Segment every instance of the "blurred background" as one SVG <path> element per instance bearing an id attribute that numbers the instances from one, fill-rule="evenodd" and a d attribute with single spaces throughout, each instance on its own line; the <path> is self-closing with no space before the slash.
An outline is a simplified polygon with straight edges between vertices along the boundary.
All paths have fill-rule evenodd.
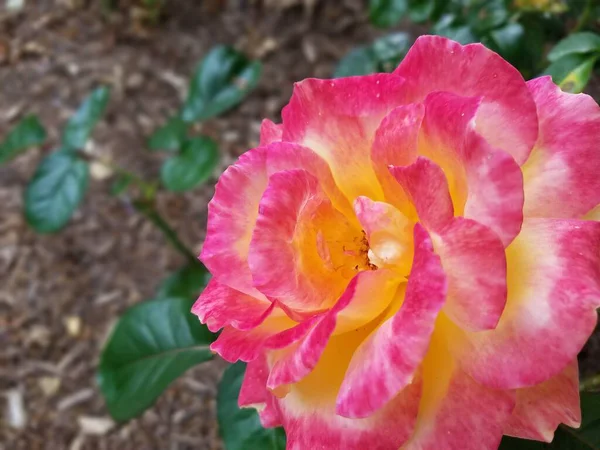
<path id="1" fill-rule="evenodd" d="M 263 66 L 255 88 L 234 107 L 203 121 L 190 120 L 191 132 L 208 137 L 218 144 L 218 155 L 203 182 L 182 190 L 172 186 L 152 194 L 155 205 L 187 247 L 197 254 L 202 247 L 207 207 L 218 174 L 244 151 L 257 145 L 261 119 L 280 120 L 280 111 L 291 95 L 293 82 L 309 77 L 320 78 L 392 70 L 418 35 L 428 33 L 444 34 L 462 42 L 480 41 L 504 55 L 528 78 L 549 71 L 566 91 L 584 91 L 599 99 L 600 83 L 593 69 L 600 52 L 600 37 L 584 37 L 549 54 L 559 41 L 576 32 L 595 32 L 598 25 L 596 1 L 514 0 L 466 1 L 254 0 L 0 0 L 0 142 L 4 140 L 19 122 L 34 113 L 48 134 L 28 151 L 0 165 L 0 409 L 0 450 L 71 449 L 223 449 L 216 421 L 216 385 L 225 365 L 220 359 L 196 366 L 171 385 L 152 408 L 134 420 L 118 425 L 110 418 L 95 379 L 99 356 L 110 328 L 126 309 L 154 295 L 163 278 L 186 263 L 185 258 L 166 244 L 164 235 L 136 210 L 128 195 L 109 195 L 119 174 L 111 165 L 122 166 L 146 179 L 156 178 L 169 154 L 149 151 L 148 139 L 189 99 L 190 83 L 197 65 L 216 45 L 227 44 Z M 111 87 L 110 101 L 84 149 L 89 155 L 112 163 L 91 167 L 89 187 L 82 203 L 59 234 L 39 234 L 25 221 L 23 194 L 41 160 L 59 145 L 62 128 L 90 92 L 100 85 Z M 598 373 L 600 341 L 596 334 L 581 355 L 582 374 Z"/>

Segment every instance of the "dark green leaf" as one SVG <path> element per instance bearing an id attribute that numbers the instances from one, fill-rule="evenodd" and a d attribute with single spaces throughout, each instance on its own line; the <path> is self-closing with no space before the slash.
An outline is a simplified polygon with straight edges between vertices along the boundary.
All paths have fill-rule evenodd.
<path id="1" fill-rule="evenodd" d="M 218 163 L 219 157 L 217 145 L 213 140 L 207 137 L 197 137 L 187 141 L 182 149 L 181 153 L 166 160 L 161 169 L 161 179 L 166 188 L 174 192 L 180 192 L 192 189 L 200 183 L 208 179 L 215 169 Z"/>
<path id="2" fill-rule="evenodd" d="M 101 355 L 98 376 L 98 381 L 110 412 L 115 420 L 122 421 L 135 417 L 151 406 L 170 383 L 190 368 L 213 357 L 209 347 L 215 337 L 190 311 L 194 301 L 187 298 L 161 298 L 144 302 L 131 308 L 121 317 Z"/>
<path id="3" fill-rule="evenodd" d="M 133 180 L 130 175 L 119 175 L 116 180 L 112 184 L 110 190 L 110 194 L 113 196 L 117 196 L 121 194 L 126 190 Z"/>
<path id="4" fill-rule="evenodd" d="M 519 23 L 511 23 L 492 31 L 490 35 L 495 45 L 497 51 L 506 59 L 510 61 L 513 61 L 518 58 L 520 51 L 520 47 L 523 42 L 525 34 L 525 28 Z"/>
<path id="5" fill-rule="evenodd" d="M 600 53 L 600 36 L 594 33 L 588 32 L 581 32 L 572 34 L 558 43 L 549 53 L 547 57 L 549 61 L 553 62 L 557 61 L 565 56 L 573 54 Z"/>
<path id="6" fill-rule="evenodd" d="M 600 450 L 600 393 L 591 393 L 581 392 L 582 424 L 578 430 L 561 425 L 556 431 L 552 442 L 548 444 L 539 442 L 506 437 L 503 439 L 499 450 Z"/>
<path id="7" fill-rule="evenodd" d="M 436 7 L 436 0 L 409 0 L 409 16 L 411 21 L 419 23 L 424 22 L 431 18 L 434 14 Z"/>
<path id="8" fill-rule="evenodd" d="M 262 427 L 258 415 L 253 408 L 238 408 L 238 398 L 246 366 L 243 362 L 239 362 L 227 368 L 219 385 L 217 400 L 217 414 L 220 432 L 224 442 L 226 450 L 285 450 L 286 444 L 285 434 L 282 428 L 266 429 Z"/>
<path id="9" fill-rule="evenodd" d="M 6 138 L 0 145 L 0 164 L 6 163 L 27 149 L 40 144 L 46 139 L 46 132 L 36 115 L 28 115 L 21 120 L 8 134 Z"/>
<path id="10" fill-rule="evenodd" d="M 179 116 L 174 116 L 169 119 L 166 124 L 157 129 L 149 138 L 148 145 L 151 150 L 161 150 L 176 151 L 180 149 L 186 139 L 187 133 L 187 125 Z"/>
<path id="11" fill-rule="evenodd" d="M 25 191 L 25 213 L 27 221 L 35 230 L 41 233 L 49 233 L 58 231 L 67 223 L 82 200 L 87 189 L 89 180 L 89 167 L 87 163 L 81 160 L 74 154 L 62 150 L 51 154 L 43 159 L 37 168 Z"/>
<path id="12" fill-rule="evenodd" d="M 432 28 L 432 33 L 435 34 L 447 37 L 463 44 L 477 42 L 478 40 L 469 25 L 463 24 L 459 18 L 452 14 L 446 14 L 440 18 L 440 19 Z"/>
<path id="13" fill-rule="evenodd" d="M 573 93 L 579 93 L 585 88 L 591 76 L 592 70 L 598 55 L 569 54 L 551 64 L 543 74 L 551 75 L 554 82 L 559 85 L 563 91 Z"/>
<path id="14" fill-rule="evenodd" d="M 507 21 L 509 14 L 505 0 L 478 0 L 477 2 L 470 4 L 468 21 L 475 34 L 483 34 L 502 25 Z"/>
<path id="15" fill-rule="evenodd" d="M 182 112 L 182 118 L 187 122 L 198 120 L 204 120 L 218 115 L 237 105 L 257 84 L 261 73 L 262 67 L 259 61 L 250 61 L 242 54 L 229 46 L 218 46 L 211 50 L 198 67 L 190 84 L 190 90 Z"/>
<path id="16" fill-rule="evenodd" d="M 336 68 L 334 73 L 334 77 L 338 78 L 342 77 L 371 74 L 377 71 L 377 62 L 373 50 L 369 47 L 360 47 L 352 50 L 341 59 Z"/>
<path id="17" fill-rule="evenodd" d="M 89 95 L 76 112 L 68 121 L 63 132 L 62 141 L 65 148 L 70 149 L 82 149 L 85 145 L 92 131 L 104 112 L 109 99 L 110 91 L 108 87 L 103 86 L 96 89 Z"/>
<path id="18" fill-rule="evenodd" d="M 210 278 L 210 274 L 204 266 L 199 263 L 187 266 L 175 272 L 164 280 L 159 287 L 156 296 L 157 298 L 172 297 L 176 297 L 192 299 L 196 299 L 208 282 Z"/>
<path id="19" fill-rule="evenodd" d="M 378 27 L 387 28 L 392 26 L 399 22 L 407 10 L 408 4 L 408 0 L 370 0 L 369 5 L 369 17 L 372 24 Z"/>
<path id="20" fill-rule="evenodd" d="M 377 62 L 377 71 L 382 72 L 392 72 L 406 55 L 412 43 L 410 36 L 406 33 L 399 32 L 387 35 L 378 39 L 373 43 L 372 50 Z"/>

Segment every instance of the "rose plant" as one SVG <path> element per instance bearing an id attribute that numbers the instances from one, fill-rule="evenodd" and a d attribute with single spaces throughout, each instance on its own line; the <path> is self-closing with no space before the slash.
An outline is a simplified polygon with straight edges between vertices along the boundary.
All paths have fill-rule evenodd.
<path id="1" fill-rule="evenodd" d="M 263 121 L 260 146 L 247 152 L 222 174 L 209 207 L 208 230 L 200 259 L 214 275 L 192 310 L 219 337 L 210 348 L 230 362 L 241 360 L 248 363 L 239 398 L 240 405 L 256 407 L 264 427 L 284 425 L 289 449 L 497 449 L 503 435 L 550 442 L 559 423 L 577 427 L 580 422 L 577 355 L 595 327 L 600 299 L 600 224 L 596 222 L 600 200 L 600 108 L 588 95 L 563 93 L 547 76 L 526 82 L 515 68 L 481 44 L 461 45 L 443 37 L 421 36 L 394 72 L 330 80 L 308 79 L 296 84 L 289 104 L 282 111 L 282 124 Z"/>

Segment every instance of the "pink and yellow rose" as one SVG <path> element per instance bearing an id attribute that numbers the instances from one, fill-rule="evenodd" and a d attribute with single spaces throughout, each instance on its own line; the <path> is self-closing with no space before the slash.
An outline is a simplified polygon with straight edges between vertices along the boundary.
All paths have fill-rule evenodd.
<path id="1" fill-rule="evenodd" d="M 209 207 L 208 230 L 201 258 L 214 277 L 192 310 L 212 331 L 222 330 L 212 349 L 227 360 L 248 362 L 239 404 L 258 408 L 264 426 L 284 425 L 290 450 L 497 449 L 503 434 L 550 442 L 559 423 L 577 427 L 580 421 L 576 356 L 595 327 L 600 299 L 600 223 L 591 220 L 600 201 L 600 107 L 588 96 L 563 93 L 547 76 L 525 82 L 518 71 L 496 54 L 479 44 L 463 46 L 444 38 L 427 36 L 419 38 L 394 73 L 326 80 L 310 79 L 297 83 L 280 125 L 263 121 L 260 146 L 247 152 L 221 176 Z"/>

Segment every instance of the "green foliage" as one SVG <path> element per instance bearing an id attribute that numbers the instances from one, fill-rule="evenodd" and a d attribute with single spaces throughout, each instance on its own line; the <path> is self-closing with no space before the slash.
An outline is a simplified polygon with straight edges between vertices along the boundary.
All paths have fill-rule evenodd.
<path id="1" fill-rule="evenodd" d="M 198 120 L 205 120 L 223 113 L 240 103 L 243 98 L 257 85 L 262 69 L 260 62 L 256 61 L 249 61 L 243 54 L 228 46 L 218 46 L 213 48 L 199 65 L 191 81 L 188 97 L 183 107 L 181 116 L 184 121 L 191 122 Z"/>
<path id="2" fill-rule="evenodd" d="M 24 151 L 31 147 L 42 144 L 46 137 L 46 132 L 36 115 L 28 115 L 21 120 L 9 133 L 5 139 L 0 145 L 0 164 L 6 163 L 14 158 Z"/>
<path id="3" fill-rule="evenodd" d="M 568 54 L 553 62 L 546 70 L 543 74 L 551 75 L 554 82 L 565 92 L 578 93 L 584 89 L 590 79 L 594 65 L 599 55 L 587 55 L 574 53 Z"/>
<path id="4" fill-rule="evenodd" d="M 24 198 L 26 219 L 30 226 L 40 233 L 50 233 L 58 231 L 67 223 L 82 200 L 87 189 L 89 180 L 89 167 L 87 163 L 81 160 L 73 153 L 62 149 L 45 157 L 38 166 L 26 189 Z"/>
<path id="5" fill-rule="evenodd" d="M 506 437 L 502 441 L 499 450 L 600 450 L 600 393 L 591 393 L 581 392 L 582 423 L 579 429 L 570 428 L 563 425 L 559 426 L 552 442 L 548 444 L 539 442 Z"/>
<path id="6" fill-rule="evenodd" d="M 161 298 L 144 302 L 129 309 L 120 319 L 102 353 L 97 378 L 111 415 L 115 420 L 124 421 L 135 417 L 151 406 L 170 383 L 190 368 L 200 363 L 210 360 L 213 356 L 209 348 L 215 337 L 190 311 L 194 301 L 188 298 Z"/>
<path id="7" fill-rule="evenodd" d="M 110 190 L 110 194 L 113 196 L 118 196 L 125 192 L 132 182 L 134 178 L 129 174 L 121 174 L 123 175 L 118 175 L 112 184 Z"/>
<path id="8" fill-rule="evenodd" d="M 105 110 L 110 94 L 110 89 L 104 86 L 98 88 L 91 93 L 67 123 L 63 131 L 62 139 L 63 145 L 67 150 L 83 149 L 93 129 L 101 117 Z"/>
<path id="9" fill-rule="evenodd" d="M 339 63 L 334 73 L 335 78 L 358 75 L 363 75 L 376 72 L 392 72 L 406 54 L 412 42 L 408 34 L 404 33 L 394 33 L 382 37 L 374 41 L 372 45 L 355 49 L 348 53 Z"/>
<path id="10" fill-rule="evenodd" d="M 238 408 L 238 398 L 246 367 L 245 363 L 239 362 L 227 368 L 219 385 L 217 401 L 217 414 L 220 433 L 224 441 L 226 450 L 248 450 L 252 449 L 269 450 L 285 450 L 286 446 L 285 434 L 282 428 L 266 429 L 262 427 L 257 412 L 252 408 Z"/>
<path id="11" fill-rule="evenodd" d="M 208 179 L 217 166 L 219 157 L 217 145 L 213 140 L 204 136 L 188 139 L 179 154 L 166 160 L 161 169 L 161 178 L 163 183 L 168 190 L 175 192 L 182 192 L 192 189 L 200 183 Z"/>
<path id="12" fill-rule="evenodd" d="M 387 28 L 396 24 L 404 15 L 407 11 L 408 7 L 408 0 L 370 0 L 369 5 L 369 17 L 372 24 L 382 28 Z"/>
<path id="13" fill-rule="evenodd" d="M 187 124 L 178 116 L 174 116 L 169 119 L 166 124 L 156 130 L 149 139 L 148 145 L 151 150 L 159 150 L 176 151 L 180 149 L 185 141 L 187 136 Z"/>
<path id="14" fill-rule="evenodd" d="M 550 62 L 555 62 L 566 56 L 576 54 L 585 54 L 600 53 L 600 36 L 594 33 L 588 32 L 581 32 L 572 34 L 561 41 L 549 52 L 547 57 Z"/>
<path id="15" fill-rule="evenodd" d="M 169 276 L 162 282 L 157 291 L 156 297 L 160 298 L 171 297 L 176 297 L 192 299 L 196 299 L 203 288 L 208 282 L 210 278 L 210 274 L 206 268 L 199 263 L 191 265 L 188 265 Z"/>

